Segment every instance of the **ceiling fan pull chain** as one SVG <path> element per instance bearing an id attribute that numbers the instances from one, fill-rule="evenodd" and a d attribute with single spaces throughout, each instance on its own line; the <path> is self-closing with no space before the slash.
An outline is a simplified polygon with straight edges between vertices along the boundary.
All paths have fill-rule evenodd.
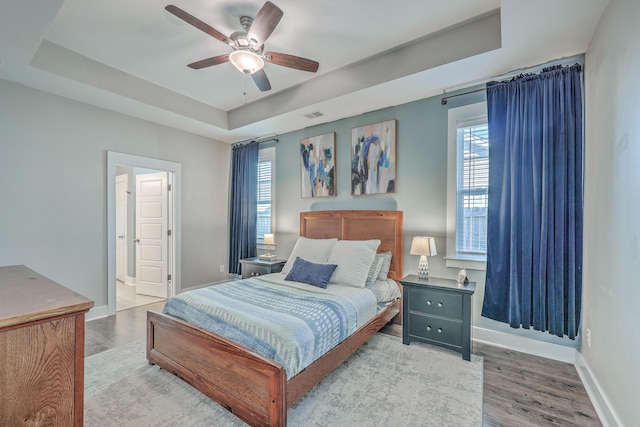
<path id="1" fill-rule="evenodd" d="M 245 74 L 243 77 L 244 89 L 243 93 L 244 99 L 244 105 L 245 107 L 248 103 L 247 102 L 247 83 L 249 76 L 250 75 Z"/>

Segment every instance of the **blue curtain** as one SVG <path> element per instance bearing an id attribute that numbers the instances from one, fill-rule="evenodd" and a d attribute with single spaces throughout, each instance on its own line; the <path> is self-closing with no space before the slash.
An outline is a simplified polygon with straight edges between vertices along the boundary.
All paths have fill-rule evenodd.
<path id="1" fill-rule="evenodd" d="M 558 67 L 543 70 L 540 74 L 519 76 L 508 82 L 491 82 L 487 84 L 487 97 L 489 140 L 489 186 L 486 284 L 482 315 L 506 323 L 515 328 L 531 328 L 574 339 L 578 330 L 581 309 L 583 220 L 583 133 L 582 66 Z"/>
<path id="2" fill-rule="evenodd" d="M 257 187 L 259 143 L 252 142 L 247 144 L 238 144 L 233 147 L 230 204 L 230 233 L 229 272 L 233 274 L 240 274 L 240 264 L 238 260 L 256 256 Z"/>

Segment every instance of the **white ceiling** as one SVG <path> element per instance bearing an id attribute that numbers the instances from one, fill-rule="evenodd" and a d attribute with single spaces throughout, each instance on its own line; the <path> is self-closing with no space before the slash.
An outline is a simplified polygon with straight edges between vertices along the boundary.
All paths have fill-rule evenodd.
<path id="1" fill-rule="evenodd" d="M 232 51 L 229 47 L 163 10 L 172 3 L 227 35 L 240 29 L 239 16 L 255 16 L 264 0 L 168 0 L 164 3 L 150 0 L 2 0 L 3 13 L 0 17 L 0 78 L 226 142 L 282 133 L 434 95 L 526 67 L 585 52 L 597 24 L 609 0 L 405 0 L 401 1 L 381 0 L 272 0 L 285 14 L 265 45 L 265 50 L 292 54 L 316 60 L 321 64 L 316 74 L 268 64 L 264 66 L 273 90 L 259 92 L 251 78 L 240 73 L 229 63 L 199 70 L 188 69 L 187 63 Z M 310 120 L 303 115 L 319 110 L 326 115 Z"/>

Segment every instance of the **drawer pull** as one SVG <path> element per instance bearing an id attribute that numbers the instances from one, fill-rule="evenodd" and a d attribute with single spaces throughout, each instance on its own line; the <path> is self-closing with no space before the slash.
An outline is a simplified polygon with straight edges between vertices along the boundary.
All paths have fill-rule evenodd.
<path id="1" fill-rule="evenodd" d="M 429 300 L 427 302 L 428 307 L 429 306 L 433 303 Z"/>
<path id="2" fill-rule="evenodd" d="M 438 333 L 442 333 L 442 328 L 438 328 Z"/>
<path id="3" fill-rule="evenodd" d="M 443 305 L 442 301 L 441 303 L 440 301 L 438 304 L 438 307 L 442 307 Z"/>
<path id="4" fill-rule="evenodd" d="M 428 332 L 429 331 L 431 330 L 431 326 L 427 326 L 426 328 Z"/>

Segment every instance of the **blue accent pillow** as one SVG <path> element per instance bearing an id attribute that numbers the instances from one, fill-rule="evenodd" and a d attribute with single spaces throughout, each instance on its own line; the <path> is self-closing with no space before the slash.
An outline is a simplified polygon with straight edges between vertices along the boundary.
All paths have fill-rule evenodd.
<path id="1" fill-rule="evenodd" d="M 294 281 L 308 284 L 325 289 L 326 289 L 330 279 L 337 266 L 334 264 L 318 264 L 307 261 L 297 256 L 296 259 L 290 271 L 284 279 L 288 281 Z"/>

